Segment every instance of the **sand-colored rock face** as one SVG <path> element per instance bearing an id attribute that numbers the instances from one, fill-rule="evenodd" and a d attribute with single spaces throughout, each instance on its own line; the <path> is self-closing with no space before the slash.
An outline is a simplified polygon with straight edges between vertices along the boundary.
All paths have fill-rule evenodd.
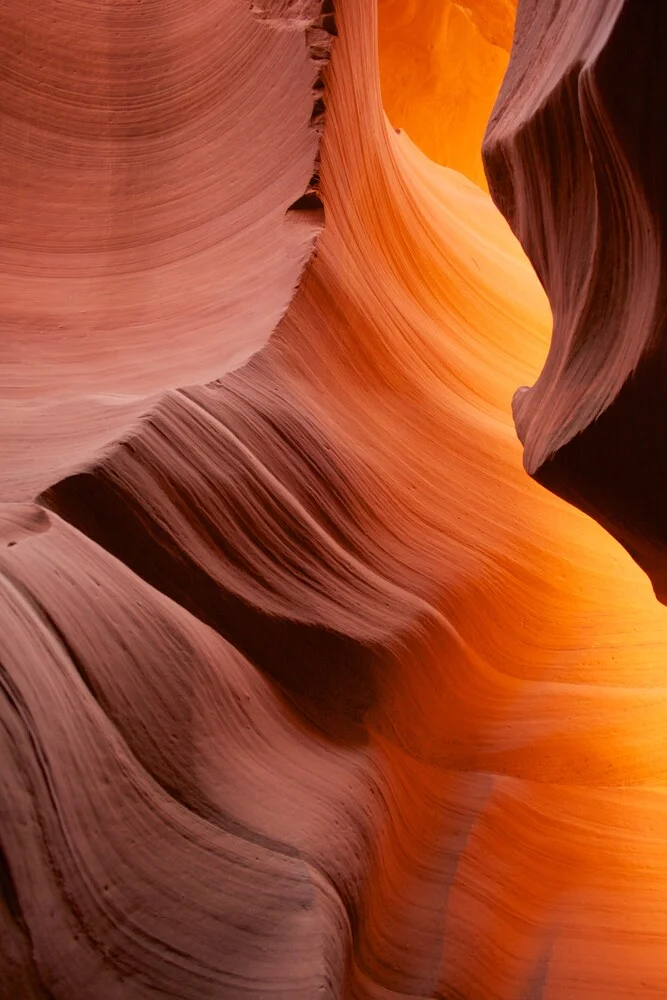
<path id="1" fill-rule="evenodd" d="M 381 100 L 374 0 L 339 0 L 333 56 L 326 73 L 326 123 L 319 170 L 327 223 L 296 293 L 269 344 L 247 366 L 217 381 L 164 391 L 138 430 L 91 472 L 69 477 L 33 501 L 0 506 L 2 716 L 0 996 L 84 1000 L 155 1000 L 162 997 L 270 1000 L 528 1000 L 660 1000 L 667 995 L 667 615 L 639 567 L 598 524 L 536 484 L 523 471 L 509 404 L 516 386 L 536 380 L 547 356 L 551 327 L 548 299 L 491 197 L 465 177 L 430 160 L 385 118 Z M 302 5 L 278 3 L 253 12 L 263 30 L 286 31 L 307 20 Z"/>
<path id="2" fill-rule="evenodd" d="M 638 0 L 595 0 L 587 4 L 569 0 L 526 1 L 519 5 L 515 43 L 509 69 L 486 133 L 485 158 L 493 197 L 521 241 L 549 295 L 554 315 L 554 336 L 544 369 L 531 389 L 516 396 L 514 406 L 518 432 L 523 441 L 526 470 L 544 484 L 599 519 L 648 571 L 660 600 L 667 600 L 667 466 L 665 456 L 665 274 L 667 135 L 667 6 Z"/>

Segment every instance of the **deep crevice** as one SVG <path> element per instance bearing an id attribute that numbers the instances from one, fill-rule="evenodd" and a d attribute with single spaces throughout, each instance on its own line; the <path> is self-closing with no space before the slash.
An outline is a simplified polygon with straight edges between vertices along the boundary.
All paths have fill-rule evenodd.
<path id="1" fill-rule="evenodd" d="M 322 18 L 321 25 L 323 29 L 336 38 L 338 32 L 335 18 L 335 14 L 331 13 L 332 14 L 327 14 Z"/>
<path id="2" fill-rule="evenodd" d="M 0 893 L 14 922 L 24 930 L 26 926 L 16 888 L 9 864 L 2 844 L 0 841 Z"/>
<path id="3" fill-rule="evenodd" d="M 294 211 L 297 212 L 314 212 L 323 210 L 323 204 L 318 194 L 314 191 L 310 191 L 297 200 L 289 207 L 288 212 Z"/>

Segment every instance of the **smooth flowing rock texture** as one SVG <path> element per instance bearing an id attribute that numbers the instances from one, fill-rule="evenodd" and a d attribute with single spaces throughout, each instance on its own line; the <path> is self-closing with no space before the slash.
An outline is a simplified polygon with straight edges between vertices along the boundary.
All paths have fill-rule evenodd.
<path id="1" fill-rule="evenodd" d="M 521 242 L 549 296 L 554 318 L 554 332 L 546 365 L 532 388 L 517 394 L 513 406 L 527 471 L 549 488 L 597 518 L 619 539 L 651 577 L 658 597 L 667 602 L 667 454 L 664 443 L 667 427 L 665 350 L 667 335 L 667 272 L 664 261 L 667 236 L 667 5 L 639 0 L 522 0 L 518 6 L 516 33 L 510 66 L 487 130 L 484 157 L 493 197 Z"/>
<path id="2" fill-rule="evenodd" d="M 241 369 L 197 386 L 186 361 L 198 348 L 193 328 L 181 379 L 166 379 L 138 428 L 91 467 L 15 504 L 8 488 L 0 512 L 2 718 L 0 996 L 76 1000 L 183 998 L 311 1000 L 626 1000 L 667 996 L 667 615 L 642 571 L 602 527 L 525 476 L 509 407 L 516 386 L 537 378 L 548 350 L 552 322 L 544 290 L 490 196 L 467 177 L 428 158 L 382 111 L 375 0 L 340 0 L 315 30 L 303 3 L 265 3 L 252 14 L 261 29 L 301 40 L 294 59 L 310 60 L 308 29 L 336 36 L 323 92 L 300 119 L 305 137 L 326 106 L 324 136 L 303 211 L 310 218 L 321 196 L 327 221 L 296 292 L 266 347 Z M 172 291 L 187 312 L 189 285 L 174 283 Z M 261 310 L 257 290 L 239 309 Z"/>
<path id="3" fill-rule="evenodd" d="M 22 501 L 88 462 L 128 431 L 166 388 L 212 379 L 241 364 L 264 344 L 289 303 L 320 223 L 318 213 L 302 209 L 317 152 L 316 106 L 330 37 L 318 24 L 319 3 L 288 3 L 271 18 L 244 0 L 203 0 L 193 9 L 177 0 L 95 3 L 7 0 L 0 13 L 0 116 L 3 140 L 0 150 L 0 330 L 1 427 L 0 478 L 4 497 Z"/>

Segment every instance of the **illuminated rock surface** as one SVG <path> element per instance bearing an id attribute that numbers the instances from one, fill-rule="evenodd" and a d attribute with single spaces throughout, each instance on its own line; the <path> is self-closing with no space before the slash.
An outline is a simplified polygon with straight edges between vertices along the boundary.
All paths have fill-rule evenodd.
<path id="1" fill-rule="evenodd" d="M 664 181 L 667 165 L 667 5 L 636 0 L 527 0 L 519 5 L 515 43 L 509 69 L 486 133 L 485 158 L 494 198 L 523 245 L 549 296 L 554 316 L 554 335 L 547 362 L 534 387 L 515 396 L 514 409 L 527 471 L 539 481 L 600 520 L 626 547 L 650 575 L 659 598 L 667 601 L 667 474 L 665 385 L 667 192 Z"/>
<path id="2" fill-rule="evenodd" d="M 514 27 L 516 0 L 469 0 L 465 4 L 454 0 L 378 0 L 380 69 L 384 109 L 393 125 L 407 131 L 413 141 L 433 160 L 463 173 L 479 185 L 487 188 L 481 156 L 481 138 L 507 65 Z"/>
<path id="3" fill-rule="evenodd" d="M 523 471 L 509 404 L 516 386 L 536 380 L 547 353 L 552 322 L 545 294 L 489 195 L 456 171 L 434 164 L 382 114 L 374 0 L 339 0 L 333 57 L 326 74 L 327 125 L 321 148 L 321 191 L 327 222 L 298 290 L 270 342 L 249 364 L 218 382 L 178 390 L 171 378 L 139 429 L 92 471 L 65 479 L 35 502 L 3 504 L 1 517 L 3 732 L 0 834 L 4 855 L 1 931 L 4 996 L 77 1000 L 183 997 L 356 1000 L 607 1000 L 667 996 L 667 615 L 640 569 L 600 526 L 532 481 Z M 298 5 L 274 3 L 263 30 Z M 189 287 L 175 283 L 186 310 Z"/>

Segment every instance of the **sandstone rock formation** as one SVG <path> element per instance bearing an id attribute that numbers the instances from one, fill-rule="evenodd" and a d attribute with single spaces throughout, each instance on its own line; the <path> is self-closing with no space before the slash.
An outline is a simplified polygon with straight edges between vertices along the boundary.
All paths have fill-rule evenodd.
<path id="1" fill-rule="evenodd" d="M 7 0 L 0 15 L 2 145 L 0 151 L 0 246 L 1 402 L 0 473 L 4 497 L 21 502 L 88 462 L 125 434 L 166 388 L 206 381 L 238 366 L 264 344 L 289 303 L 321 221 L 303 200 L 317 153 L 321 74 L 331 37 L 317 22 L 319 3 L 284 3 L 273 19 L 244 0 L 206 0 L 193 10 L 173 0 L 94 4 L 49 0 L 37 11 L 29 0 Z"/>
<path id="2" fill-rule="evenodd" d="M 514 405 L 517 428 L 524 445 L 525 467 L 537 480 L 600 520 L 621 542 L 651 577 L 658 597 L 667 601 L 667 461 L 663 444 L 666 427 L 664 355 L 667 332 L 665 245 L 667 230 L 667 198 L 664 181 L 667 162 L 667 6 L 638 0 L 595 0 L 586 4 L 571 0 L 524 0 L 519 6 L 512 59 L 485 137 L 485 161 L 493 197 L 519 238 L 549 296 L 554 318 L 553 339 L 545 367 L 532 389 L 516 394 Z"/>
<path id="3" fill-rule="evenodd" d="M 454 0 L 378 0 L 380 68 L 384 108 L 393 125 L 405 129 L 416 144 L 433 160 L 462 172 L 477 184 L 486 188 L 480 140 L 507 65 L 514 27 L 516 0 L 467 0 L 466 4 Z"/>
<path id="4" fill-rule="evenodd" d="M 537 379 L 549 348 L 551 317 L 546 296 L 520 246 L 476 178 L 475 158 L 462 153 L 463 174 L 428 158 L 383 110 L 377 38 L 391 38 L 393 10 L 372 0 L 338 0 L 335 16 L 325 2 L 318 29 L 306 3 L 257 2 L 251 31 L 274 33 L 261 61 L 240 60 L 248 72 L 279 96 L 300 65 L 303 106 L 294 127 L 310 156 L 288 192 L 276 157 L 259 157 L 263 171 L 275 170 L 274 223 L 298 200 L 280 233 L 300 248 L 280 273 L 255 258 L 257 285 L 234 305 L 237 323 L 217 326 L 221 368 L 193 325 L 180 369 L 175 341 L 156 339 L 154 380 L 116 447 L 82 437 L 75 459 L 59 457 L 64 425 L 42 418 L 44 456 L 32 477 L 17 463 L 0 505 L 0 664 L 2 668 L 0 997 L 66 1000 L 251 1000 L 529 1000 L 626 1000 L 667 996 L 667 685 L 667 615 L 642 571 L 601 526 L 528 478 L 510 414 L 515 386 Z M 260 279 L 289 300 L 323 200 L 327 224 L 269 344 L 234 373 L 228 344 L 252 323 L 270 333 Z M 16 337 L 8 373 L 27 390 L 50 370 Z M 336 33 L 332 56 L 312 108 L 312 30 L 321 46 Z M 191 287 L 179 278 L 170 289 L 185 316 Z M 326 107 L 326 123 L 317 163 L 313 128 Z M 284 65 L 275 61 L 283 43 L 294 47 Z M 266 175 L 249 201 L 266 200 Z M 228 3 L 244 24 L 249 5 Z"/>

